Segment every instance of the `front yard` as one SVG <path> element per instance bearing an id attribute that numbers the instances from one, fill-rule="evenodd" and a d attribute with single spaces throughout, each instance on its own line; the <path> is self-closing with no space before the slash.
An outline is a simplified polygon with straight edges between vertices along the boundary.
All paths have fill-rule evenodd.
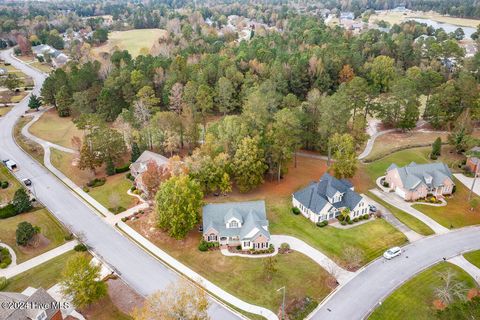
<path id="1" fill-rule="evenodd" d="M 471 251 L 463 254 L 464 258 L 474 265 L 478 268 L 480 268 L 480 250 L 475 250 L 477 251 Z"/>
<path id="2" fill-rule="evenodd" d="M 456 185 L 456 192 L 451 196 L 446 198 L 447 206 L 440 207 L 428 206 L 430 205 L 416 204 L 412 206 L 427 215 L 442 225 L 448 228 L 459 228 L 471 225 L 480 224 L 480 208 L 477 207 L 473 212 L 468 198 L 469 189 L 466 187 L 459 181 L 455 178 L 454 180 Z M 480 203 L 480 198 L 474 194 L 472 198 L 476 198 L 478 203 Z"/>
<path id="3" fill-rule="evenodd" d="M 346 257 L 342 254 L 347 247 L 352 247 L 360 250 L 363 254 L 362 264 L 366 264 L 379 256 L 389 247 L 402 245 L 407 242 L 407 238 L 400 232 L 384 220 L 380 219 L 373 220 L 364 224 L 348 229 L 340 229 L 329 226 L 320 228 L 301 215 L 294 215 L 291 210 L 291 204 L 287 199 L 279 203 L 267 203 L 268 216 L 270 223 L 270 232 L 274 234 L 291 235 L 299 238 L 326 254 L 333 259 L 344 265 L 346 264 Z"/>
<path id="4" fill-rule="evenodd" d="M 390 295 L 372 314 L 368 320 L 394 320 L 413 319 L 432 320 L 437 319 L 436 314 L 436 310 L 433 304 L 437 299 L 434 290 L 442 285 L 442 281 L 438 273 L 449 271 L 454 272 L 454 279 L 465 283 L 468 288 L 475 288 L 476 284 L 472 277 L 460 268 L 447 262 L 442 262 L 422 272 L 404 284 Z"/>
<path id="5" fill-rule="evenodd" d="M 39 255 L 65 243 L 65 237 L 69 234 L 58 221 L 45 209 L 40 209 L 38 210 L 22 214 L 9 218 L 0 220 L 0 241 L 12 247 L 17 256 L 17 263 L 20 263 Z M 23 221 L 30 222 L 32 225 L 40 227 L 40 234 L 38 243 L 36 247 L 32 246 L 22 247 L 16 244 L 16 233 L 17 225 Z"/>
<path id="6" fill-rule="evenodd" d="M 107 182 L 102 186 L 96 187 L 90 189 L 89 194 L 112 212 L 116 213 L 113 206 L 118 206 L 117 211 L 121 212 L 136 205 L 138 203 L 138 199 L 127 194 L 127 192 L 130 188 L 132 186 L 132 182 L 128 179 L 126 177 L 124 173 L 120 173 L 112 176 L 107 177 Z M 118 203 L 113 203 L 111 202 L 118 200 Z"/>
<path id="7" fill-rule="evenodd" d="M 294 299 L 309 296 L 318 301 L 322 300 L 331 290 L 327 285 L 328 273 L 309 258 L 297 252 L 277 255 L 277 271 L 270 282 L 265 279 L 263 268 L 265 259 L 257 258 L 225 257 L 218 251 L 200 252 L 197 248 L 202 234 L 195 230 L 190 233 L 185 240 L 178 241 L 171 238 L 160 230 L 153 228 L 154 222 L 150 214 L 142 216 L 139 220 L 130 221 L 129 225 L 145 236 L 160 248 L 164 250 L 174 257 L 214 283 L 223 289 L 248 302 L 268 308 L 276 313 L 281 303 L 282 295 L 275 290 L 286 285 L 286 305 Z"/>
<path id="8" fill-rule="evenodd" d="M 0 205 L 3 204 L 10 202 L 13 198 L 15 191 L 21 187 L 20 183 L 16 180 L 6 167 L 2 164 L 0 164 L 0 183 L 3 182 L 7 182 L 9 187 L 3 188 L 0 187 Z"/>

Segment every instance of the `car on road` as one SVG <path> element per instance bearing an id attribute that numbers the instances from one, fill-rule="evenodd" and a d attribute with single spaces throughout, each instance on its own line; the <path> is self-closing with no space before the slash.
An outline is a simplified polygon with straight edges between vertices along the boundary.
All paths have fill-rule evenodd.
<path id="1" fill-rule="evenodd" d="M 9 159 L 5 159 L 7 160 L 3 160 L 4 165 L 10 170 L 12 171 L 16 171 L 18 168 L 17 164 L 13 161 Z"/>
<path id="2" fill-rule="evenodd" d="M 374 213 L 378 211 L 377 210 L 376 206 L 372 205 L 369 205 L 369 208 L 370 212 Z"/>
<path id="3" fill-rule="evenodd" d="M 28 187 L 32 185 L 32 181 L 29 179 L 23 179 L 22 181 L 24 185 Z"/>
<path id="4" fill-rule="evenodd" d="M 400 247 L 393 247 L 384 252 L 383 257 L 388 260 L 395 258 L 397 256 L 401 255 L 402 251 Z"/>

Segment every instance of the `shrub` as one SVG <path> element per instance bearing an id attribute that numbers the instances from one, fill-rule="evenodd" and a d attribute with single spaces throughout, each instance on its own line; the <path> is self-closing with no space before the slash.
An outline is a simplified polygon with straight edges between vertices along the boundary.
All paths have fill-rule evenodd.
<path id="1" fill-rule="evenodd" d="M 0 276 L 0 291 L 1 291 L 6 288 L 7 284 L 8 286 L 8 282 L 7 278 L 2 276 L 1 278 Z"/>
<path id="2" fill-rule="evenodd" d="M 64 237 L 64 238 L 66 241 L 70 241 L 73 240 L 74 237 L 72 233 L 69 234 Z"/>
<path id="3" fill-rule="evenodd" d="M 337 219 L 340 221 L 340 222 L 345 220 L 345 217 L 342 215 L 338 215 Z"/>
<path id="4" fill-rule="evenodd" d="M 350 220 L 347 222 L 349 225 L 353 224 L 353 222 L 354 221 Z"/>
<path id="5" fill-rule="evenodd" d="M 4 219 L 15 216 L 17 213 L 13 204 L 8 204 L 7 206 L 0 208 L 0 219 Z"/>
<path id="6" fill-rule="evenodd" d="M 322 220 L 324 221 L 320 221 L 315 224 L 319 227 L 326 227 L 324 226 L 328 225 L 328 221 L 326 220 Z"/>
<path id="7" fill-rule="evenodd" d="M 280 246 L 280 248 L 284 250 L 288 250 L 290 249 L 290 245 L 287 243 L 282 243 Z"/>
<path id="8" fill-rule="evenodd" d="M 124 217 L 120 219 L 122 220 L 120 221 L 124 222 L 128 221 L 128 218 L 126 217 Z"/>
<path id="9" fill-rule="evenodd" d="M 132 181 L 136 180 L 135 179 L 131 174 L 132 173 L 129 173 L 126 175 L 127 179 L 128 179 Z"/>
<path id="10" fill-rule="evenodd" d="M 383 182 L 383 186 L 387 188 L 389 188 L 389 183 L 388 182 L 384 180 Z"/>
<path id="11" fill-rule="evenodd" d="M 347 218 L 346 219 L 346 220 L 348 224 L 351 220 L 351 217 L 349 215 L 345 217 Z"/>
<path id="12" fill-rule="evenodd" d="M 89 188 L 86 186 L 85 186 L 81 189 L 85 192 L 88 193 L 89 192 Z"/>
<path id="13" fill-rule="evenodd" d="M 347 223 L 346 221 L 341 221 L 341 225 L 345 226 Z"/>
<path id="14" fill-rule="evenodd" d="M 0 247 L 0 268 L 4 269 L 5 268 L 9 265 L 12 263 L 11 255 L 8 249 L 4 247 Z"/>
<path id="15" fill-rule="evenodd" d="M 353 221 L 354 223 L 355 221 L 355 223 L 359 221 L 359 219 L 358 218 L 354 218 Z"/>
<path id="16" fill-rule="evenodd" d="M 127 163 L 126 165 L 119 167 L 115 167 L 115 173 L 122 173 L 126 172 L 130 170 L 130 163 Z"/>
<path id="17" fill-rule="evenodd" d="M 87 183 L 87 186 L 93 188 L 101 186 L 105 184 L 106 180 L 105 178 L 95 178 Z"/>
<path id="18" fill-rule="evenodd" d="M 241 245 L 237 245 L 236 248 L 237 250 L 241 250 Z"/>
<path id="19" fill-rule="evenodd" d="M 2 181 L 1 184 L 1 188 L 4 189 L 8 188 L 9 184 L 9 182 L 7 181 Z"/>
<path id="20" fill-rule="evenodd" d="M 136 190 L 136 188 L 137 187 L 133 186 L 130 188 L 130 192 L 131 190 L 132 192 Z"/>
<path id="21" fill-rule="evenodd" d="M 292 210 L 293 214 L 298 215 L 301 213 L 299 208 L 295 207 L 293 207 Z"/>
<path id="22" fill-rule="evenodd" d="M 206 242 L 206 241 L 202 239 L 199 244 L 198 249 L 203 252 L 208 251 L 209 245 L 208 247 L 208 242 Z"/>
<path id="23" fill-rule="evenodd" d="M 87 246 L 85 244 L 81 243 L 79 244 L 77 244 L 74 248 L 75 251 L 80 252 L 84 252 L 88 250 Z"/>
<path id="24" fill-rule="evenodd" d="M 364 220 L 366 220 L 370 219 L 370 215 L 368 214 L 364 214 L 363 217 Z"/>

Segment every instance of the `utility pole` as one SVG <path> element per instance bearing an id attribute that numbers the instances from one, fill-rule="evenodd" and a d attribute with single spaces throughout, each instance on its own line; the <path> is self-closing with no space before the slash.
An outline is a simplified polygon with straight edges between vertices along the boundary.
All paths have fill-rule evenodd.
<path id="1" fill-rule="evenodd" d="M 284 320 L 285 318 L 285 295 L 286 287 L 284 286 L 278 289 L 277 290 L 278 293 L 280 290 L 283 290 L 283 294 L 282 307 L 282 313 L 281 320 Z"/>

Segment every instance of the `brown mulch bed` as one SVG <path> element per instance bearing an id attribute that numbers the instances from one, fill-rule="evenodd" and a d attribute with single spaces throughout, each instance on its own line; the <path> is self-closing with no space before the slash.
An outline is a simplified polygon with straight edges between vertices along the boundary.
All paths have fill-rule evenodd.
<path id="1" fill-rule="evenodd" d="M 111 299 L 113 304 L 120 310 L 126 314 L 131 314 L 132 311 L 137 307 L 137 308 L 141 307 L 145 299 L 120 279 L 110 279 L 107 281 L 108 285 L 108 293 Z"/>
<path id="2" fill-rule="evenodd" d="M 41 233 L 36 235 L 35 235 L 33 239 L 25 246 L 19 246 L 19 248 L 22 252 L 27 253 L 36 252 L 46 247 L 50 244 L 51 241 L 42 234 Z"/>

